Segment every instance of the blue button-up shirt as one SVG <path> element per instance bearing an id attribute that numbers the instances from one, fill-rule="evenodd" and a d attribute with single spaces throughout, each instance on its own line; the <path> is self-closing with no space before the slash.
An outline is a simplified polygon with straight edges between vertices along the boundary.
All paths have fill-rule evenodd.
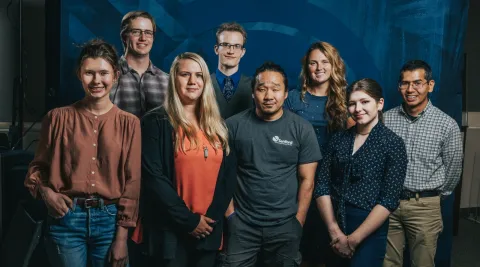
<path id="1" fill-rule="evenodd" d="M 216 78 L 219 85 L 222 93 L 225 94 L 224 90 L 225 82 L 226 77 L 229 77 L 224 74 L 218 69 L 216 71 Z M 237 72 L 231 75 L 230 77 L 232 78 L 233 84 L 233 93 L 234 95 L 237 88 L 240 81 L 241 75 L 240 71 L 237 71 Z"/>

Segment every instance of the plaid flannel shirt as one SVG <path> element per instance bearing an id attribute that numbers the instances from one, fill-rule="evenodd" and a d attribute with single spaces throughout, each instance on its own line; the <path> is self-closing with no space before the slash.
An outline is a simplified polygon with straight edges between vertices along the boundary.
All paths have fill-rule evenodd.
<path id="1" fill-rule="evenodd" d="M 148 68 L 141 77 L 134 69 L 130 68 L 124 56 L 122 56 L 119 61 L 120 69 L 120 76 L 117 83 L 113 85 L 110 96 L 111 101 L 121 109 L 137 116 L 137 117 L 141 117 L 148 111 L 163 104 L 166 97 L 168 82 L 168 74 L 154 66 L 151 62 Z"/>

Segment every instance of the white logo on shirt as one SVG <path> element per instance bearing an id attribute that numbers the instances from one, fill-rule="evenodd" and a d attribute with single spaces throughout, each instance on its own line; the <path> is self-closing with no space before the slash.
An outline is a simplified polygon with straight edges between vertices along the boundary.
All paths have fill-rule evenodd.
<path id="1" fill-rule="evenodd" d="M 273 142 L 278 144 L 291 146 L 293 145 L 293 141 L 283 140 L 282 140 L 277 136 L 275 136 L 272 138 Z"/>

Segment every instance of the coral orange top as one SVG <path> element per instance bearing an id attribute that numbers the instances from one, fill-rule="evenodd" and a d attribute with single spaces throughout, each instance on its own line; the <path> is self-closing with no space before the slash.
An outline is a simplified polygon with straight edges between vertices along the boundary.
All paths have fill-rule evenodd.
<path id="1" fill-rule="evenodd" d="M 202 131 L 198 131 L 198 139 L 197 148 L 190 149 L 190 142 L 186 138 L 184 142 L 185 152 L 179 151 L 176 153 L 174 162 L 175 170 L 176 189 L 178 194 L 184 201 L 186 205 L 192 212 L 205 215 L 213 199 L 218 175 L 223 158 L 223 151 L 221 147 L 215 149 L 208 141 Z M 139 244 L 142 240 L 142 228 L 140 225 L 135 230 L 132 239 Z"/>
<path id="2" fill-rule="evenodd" d="M 202 215 L 206 214 L 208 208 L 212 202 L 216 185 L 217 179 L 223 156 L 223 151 L 221 147 L 216 150 L 207 140 L 203 132 L 199 131 L 198 136 L 199 143 L 197 148 L 190 149 L 190 142 L 186 138 L 184 142 L 185 153 L 178 151 L 175 156 L 175 163 L 176 186 L 178 195 L 183 199 L 187 206 L 191 211 Z"/>

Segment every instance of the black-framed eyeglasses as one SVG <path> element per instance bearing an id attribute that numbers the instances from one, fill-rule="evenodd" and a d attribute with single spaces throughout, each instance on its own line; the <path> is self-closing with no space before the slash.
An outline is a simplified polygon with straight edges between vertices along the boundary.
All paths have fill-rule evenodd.
<path id="1" fill-rule="evenodd" d="M 140 37 L 143 33 L 147 38 L 151 38 L 153 37 L 155 32 L 150 30 L 133 29 L 130 29 L 129 32 L 135 37 Z"/>
<path id="2" fill-rule="evenodd" d="M 406 81 L 403 81 L 399 82 L 398 87 L 402 90 L 407 90 L 412 84 L 413 89 L 419 89 L 423 87 L 423 86 L 429 82 L 428 80 L 424 82 L 421 81 L 421 80 L 418 80 L 410 82 Z"/>
<path id="3" fill-rule="evenodd" d="M 243 49 L 243 45 L 239 44 L 222 43 L 219 43 L 218 46 L 224 48 L 229 49 L 233 48 L 235 50 L 239 50 Z"/>

